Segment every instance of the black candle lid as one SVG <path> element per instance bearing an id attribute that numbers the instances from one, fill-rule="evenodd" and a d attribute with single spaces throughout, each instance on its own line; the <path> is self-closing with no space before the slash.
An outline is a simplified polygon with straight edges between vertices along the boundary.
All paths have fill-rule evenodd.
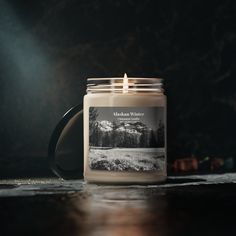
<path id="1" fill-rule="evenodd" d="M 65 179 L 78 179 L 83 177 L 83 113 L 83 109 L 82 105 L 77 105 L 66 112 L 55 128 L 50 139 L 48 150 L 48 157 L 52 171 L 58 176 Z"/>

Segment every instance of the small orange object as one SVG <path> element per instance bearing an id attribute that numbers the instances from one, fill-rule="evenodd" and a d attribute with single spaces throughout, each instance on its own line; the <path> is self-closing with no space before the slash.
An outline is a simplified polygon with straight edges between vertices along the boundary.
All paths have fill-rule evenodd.
<path id="1" fill-rule="evenodd" d="M 178 172 L 183 172 L 194 171 L 198 170 L 198 162 L 196 158 L 194 157 L 188 157 L 190 158 L 185 158 L 179 159 L 174 161 L 172 168 L 173 168 L 173 171 Z"/>

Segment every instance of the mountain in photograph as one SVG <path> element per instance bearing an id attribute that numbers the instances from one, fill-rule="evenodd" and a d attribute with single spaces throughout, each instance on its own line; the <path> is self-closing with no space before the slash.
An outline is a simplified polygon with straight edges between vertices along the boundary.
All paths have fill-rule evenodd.
<path id="1" fill-rule="evenodd" d="M 131 148 L 140 147 L 148 148 L 153 147 L 164 147 L 164 124 L 160 119 L 159 123 L 159 127 L 155 130 L 151 129 L 141 122 L 117 122 L 113 121 L 113 122 L 106 120 L 96 121 L 90 124 L 90 146 L 101 147 L 127 147 Z"/>

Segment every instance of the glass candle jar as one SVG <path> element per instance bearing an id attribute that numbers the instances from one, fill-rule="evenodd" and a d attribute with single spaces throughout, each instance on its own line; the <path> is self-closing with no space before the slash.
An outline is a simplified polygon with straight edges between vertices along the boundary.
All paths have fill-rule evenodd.
<path id="1" fill-rule="evenodd" d="M 154 78 L 125 78 L 91 78 L 87 79 L 87 93 L 84 97 L 84 177 L 87 182 L 102 183 L 151 183 L 163 181 L 167 178 L 166 163 L 166 97 L 163 92 L 162 83 L 162 79 Z"/>

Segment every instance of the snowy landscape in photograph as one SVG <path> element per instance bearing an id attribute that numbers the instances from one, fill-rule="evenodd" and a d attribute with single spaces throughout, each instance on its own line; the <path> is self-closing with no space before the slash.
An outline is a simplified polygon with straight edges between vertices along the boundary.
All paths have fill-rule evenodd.
<path id="1" fill-rule="evenodd" d="M 156 171 L 163 170 L 165 165 L 165 160 L 164 151 L 159 149 L 153 148 L 115 148 L 107 149 L 95 148 L 91 148 L 89 154 L 89 158 L 90 162 L 89 164 L 91 169 L 101 170 L 118 171 Z"/>

